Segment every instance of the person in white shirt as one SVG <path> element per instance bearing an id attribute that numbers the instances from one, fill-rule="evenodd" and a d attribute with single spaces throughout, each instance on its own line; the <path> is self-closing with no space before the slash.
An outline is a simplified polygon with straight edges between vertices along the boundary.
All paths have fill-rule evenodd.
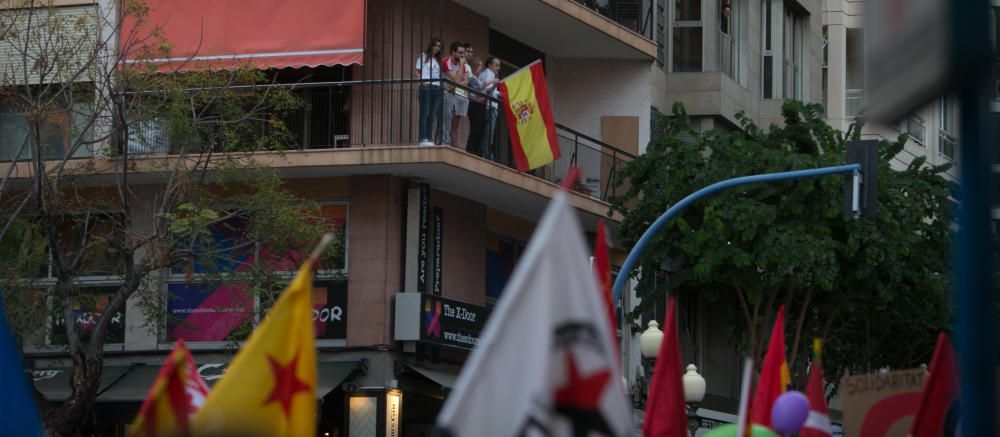
<path id="1" fill-rule="evenodd" d="M 482 60 L 478 58 L 472 58 L 469 65 L 472 65 L 472 74 L 469 80 L 469 87 L 474 91 L 469 93 L 469 111 L 468 113 L 470 125 L 468 138 L 466 142 L 466 150 L 470 153 L 476 154 L 482 156 L 482 151 L 480 146 L 481 138 L 485 125 L 486 117 L 486 100 L 481 93 L 483 92 L 483 87 L 479 81 L 478 76 L 484 69 Z"/>
<path id="2" fill-rule="evenodd" d="M 486 118 L 483 131 L 479 140 L 479 146 L 483 157 L 490 160 L 495 160 L 495 153 L 492 146 L 499 108 L 495 101 L 490 101 L 486 106 Z M 501 64 L 499 58 L 492 56 L 486 60 L 485 67 L 478 77 L 479 82 L 483 88 L 483 92 L 495 99 L 499 99 L 500 95 L 498 87 L 500 80 L 499 76 Z"/>
<path id="3" fill-rule="evenodd" d="M 452 85 L 446 85 L 444 95 L 444 105 L 442 121 L 442 134 L 443 144 L 451 145 L 453 138 L 457 137 L 457 132 L 461 119 L 467 116 L 469 103 L 466 90 Z M 442 68 L 451 82 L 463 86 L 468 84 L 471 67 L 467 65 L 464 44 L 458 40 L 451 44 L 449 57 L 444 60 Z"/>
<path id="4" fill-rule="evenodd" d="M 443 46 L 441 40 L 437 38 L 432 38 L 426 50 L 420 54 L 415 67 L 421 79 L 419 90 L 419 117 L 418 121 L 420 142 L 420 146 L 433 146 L 433 130 L 434 122 L 440 110 L 442 97 L 440 81 L 435 79 L 440 79 L 440 65 L 438 61 Z"/>

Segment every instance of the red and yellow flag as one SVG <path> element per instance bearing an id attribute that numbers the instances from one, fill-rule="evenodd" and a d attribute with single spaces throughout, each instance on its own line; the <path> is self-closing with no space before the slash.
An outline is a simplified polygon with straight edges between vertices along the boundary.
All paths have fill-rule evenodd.
<path id="1" fill-rule="evenodd" d="M 612 344 L 616 346 L 616 355 L 618 352 L 618 340 L 613 291 L 613 287 L 609 254 L 607 243 L 605 222 L 603 219 L 598 221 L 597 230 L 595 240 L 593 267 L 603 299 L 605 303 L 608 314 L 609 325 L 612 336 Z"/>
<path id="2" fill-rule="evenodd" d="M 785 393 L 791 380 L 785 353 L 784 321 L 785 315 L 785 310 L 783 304 L 779 309 L 772 331 L 767 352 L 765 357 L 757 387 L 751 406 L 750 414 L 751 422 L 773 428 L 771 417 L 772 408 L 779 396 Z"/>
<path id="3" fill-rule="evenodd" d="M 534 169 L 554 161 L 560 157 L 560 153 L 554 120 L 541 61 L 535 61 L 527 67 L 517 71 L 502 81 L 499 88 L 504 102 L 505 112 L 517 169 L 522 172 Z"/>
<path id="4" fill-rule="evenodd" d="M 135 420 L 129 427 L 127 434 L 135 437 L 146 436 L 189 436 L 189 417 L 193 416 L 203 403 L 208 393 L 208 387 L 198 373 L 192 355 L 181 340 L 179 340 L 158 374 Z"/>
<path id="5" fill-rule="evenodd" d="M 192 429 L 194 435 L 297 436 L 315 435 L 317 361 L 314 340 L 311 297 L 312 286 L 311 271 L 313 263 L 312 258 L 302 265 L 295 278 L 272 307 L 267 317 L 256 329 L 229 366 L 224 376 L 215 387 L 202 408 L 193 418 Z"/>

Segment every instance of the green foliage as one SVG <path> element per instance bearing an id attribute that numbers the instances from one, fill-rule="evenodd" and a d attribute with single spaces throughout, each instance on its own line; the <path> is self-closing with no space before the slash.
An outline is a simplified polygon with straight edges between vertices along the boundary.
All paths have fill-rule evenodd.
<path id="1" fill-rule="evenodd" d="M 900 151 L 906 139 L 902 136 L 894 142 L 881 141 L 877 214 L 852 220 L 842 215 L 843 177 L 825 177 L 729 189 L 693 205 L 656 235 L 640 262 L 641 271 L 654 272 L 666 261 L 683 259 L 685 263 L 654 290 L 653 274 L 642 275 L 637 290 L 647 306 L 666 292 L 699 295 L 716 304 L 739 303 L 742 316 L 730 322 L 741 346 L 749 352 L 763 353 L 762 342 L 779 303 L 788 306 L 787 339 L 805 356 L 805 343 L 815 336 L 826 337 L 826 366 L 830 375 L 887 366 L 902 368 L 928 361 L 937 331 L 946 327 L 949 320 L 948 286 L 949 183 L 939 175 L 948 167 L 930 167 L 919 159 L 900 171 L 890 170 L 890 159 Z M 740 114 L 741 131 L 696 131 L 679 104 L 664 121 L 665 134 L 617 176 L 615 184 L 628 186 L 628 191 L 613 200 L 612 209 L 625 215 L 619 233 L 626 247 L 631 246 L 652 222 L 670 206 L 700 188 L 731 177 L 842 165 L 847 141 L 858 136 L 861 126 L 854 125 L 844 134 L 826 125 L 819 105 L 787 101 L 781 109 L 785 125 L 764 130 Z"/>

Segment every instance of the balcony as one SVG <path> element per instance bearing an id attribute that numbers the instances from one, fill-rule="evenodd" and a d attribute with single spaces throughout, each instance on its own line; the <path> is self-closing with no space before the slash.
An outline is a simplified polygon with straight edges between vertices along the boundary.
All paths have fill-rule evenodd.
<path id="1" fill-rule="evenodd" d="M 489 27 L 512 37 L 548 55 L 569 58 L 654 60 L 656 56 L 657 44 L 650 39 L 651 27 L 648 23 L 651 18 L 648 11 L 641 11 L 640 0 L 453 0 L 457 4 L 488 18 Z"/>
<path id="2" fill-rule="evenodd" d="M 864 89 L 847 89 L 845 92 L 845 117 L 852 119 L 860 115 L 865 106 L 864 97 Z"/>
<path id="3" fill-rule="evenodd" d="M 939 135 L 938 154 L 943 157 L 951 161 L 955 161 L 957 149 L 957 141 L 951 134 L 944 130 L 939 130 Z"/>
<path id="4" fill-rule="evenodd" d="M 469 94 L 482 101 L 486 112 L 479 142 L 469 141 L 471 124 L 464 119 L 455 146 L 441 145 L 441 113 L 433 114 L 431 128 L 435 145 L 422 147 L 419 128 L 421 86 L 426 80 L 410 79 L 406 80 L 376 80 L 332 82 L 289 85 L 306 103 L 306 107 L 284 116 L 285 123 L 295 138 L 285 154 L 301 151 L 303 156 L 326 156 L 334 166 L 347 166 L 338 170 L 329 167 L 324 174 L 351 172 L 386 172 L 409 176 L 418 175 L 431 180 L 437 178 L 461 191 L 480 183 L 467 171 L 473 168 L 491 172 L 499 179 L 509 180 L 519 173 L 514 170 L 514 160 L 501 101 L 462 86 Z M 559 184 L 571 166 L 580 167 L 581 176 L 573 191 L 596 201 L 605 202 L 616 193 L 611 183 L 614 177 L 635 156 L 558 123 L 557 136 L 562 156 L 556 161 L 525 174 L 532 179 Z M 189 146 L 194 142 L 171 138 L 158 120 L 135 120 L 130 130 L 128 152 L 134 156 L 152 157 L 169 155 L 176 152 L 183 143 Z M 450 179 L 424 165 L 434 163 L 464 167 L 465 173 Z M 490 105 L 496 106 L 494 129 L 489 129 Z M 314 163 L 305 158 L 294 158 L 287 162 L 300 162 L 307 167 Z M 369 165 L 364 169 L 347 167 Z M 394 152 L 384 149 L 401 149 Z"/>

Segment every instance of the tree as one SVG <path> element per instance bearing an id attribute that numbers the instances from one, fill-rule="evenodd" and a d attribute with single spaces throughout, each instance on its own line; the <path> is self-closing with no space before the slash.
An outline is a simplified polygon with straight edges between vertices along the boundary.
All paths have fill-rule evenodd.
<path id="1" fill-rule="evenodd" d="M 653 274 L 641 274 L 637 287 L 646 306 L 668 290 L 683 296 L 700 296 L 717 303 L 737 302 L 739 317 L 731 322 L 741 347 L 759 363 L 777 306 L 784 303 L 788 313 L 789 364 L 801 387 L 805 385 L 808 344 L 814 336 L 825 339 L 824 365 L 832 378 L 847 371 L 858 373 L 886 366 L 905 368 L 928 362 L 937 330 L 947 327 L 950 315 L 949 268 L 950 185 L 941 175 L 948 166 L 931 166 L 918 157 L 903 170 L 892 171 L 888 162 L 902 150 L 906 136 L 893 141 L 881 141 L 877 213 L 872 217 L 846 218 L 841 214 L 844 177 L 825 177 L 730 189 L 693 205 L 658 234 L 639 262 L 641 272 L 656 272 L 662 264 L 685 260 L 679 269 L 667 275 L 667 286 L 653 289 Z M 821 106 L 788 101 L 782 106 L 784 125 L 763 130 L 740 113 L 741 131 L 693 130 L 681 105 L 663 123 L 664 134 L 617 176 L 615 183 L 629 188 L 612 202 L 612 210 L 624 214 L 619 236 L 628 248 L 666 208 L 699 188 L 732 177 L 843 164 L 846 141 L 859 138 L 860 123 L 842 133 L 823 122 Z"/>
<path id="2" fill-rule="evenodd" d="M 159 286 L 163 274 L 181 271 L 201 281 L 231 282 L 247 293 L 258 293 L 266 304 L 281 288 L 286 277 L 275 270 L 292 270 L 324 230 L 318 206 L 286 191 L 277 173 L 254 162 L 257 152 L 283 149 L 290 137 L 280 115 L 300 104 L 287 89 L 262 86 L 268 79 L 261 71 L 243 68 L 220 71 L 188 62 L 166 65 L 151 60 L 168 56 L 171 48 L 154 24 L 145 22 L 148 6 L 137 1 L 95 3 L 84 7 L 60 8 L 35 0 L 4 0 L 0 18 L 0 41 L 7 56 L 0 67 L 0 184 L 0 265 L 7 314 L 21 343 L 28 346 L 41 335 L 59 339 L 72 362 L 71 395 L 65 402 L 42 411 L 48 429 L 58 435 L 76 435 L 94 405 L 103 365 L 103 350 L 116 316 L 132 298 L 149 314 L 149 330 L 163 325 L 165 290 Z M 96 275 L 112 278 L 113 286 L 98 310 L 79 278 Z M 344 247 L 334 243 L 323 262 L 336 263 Z M 82 326 L 77 308 L 91 309 Z"/>

